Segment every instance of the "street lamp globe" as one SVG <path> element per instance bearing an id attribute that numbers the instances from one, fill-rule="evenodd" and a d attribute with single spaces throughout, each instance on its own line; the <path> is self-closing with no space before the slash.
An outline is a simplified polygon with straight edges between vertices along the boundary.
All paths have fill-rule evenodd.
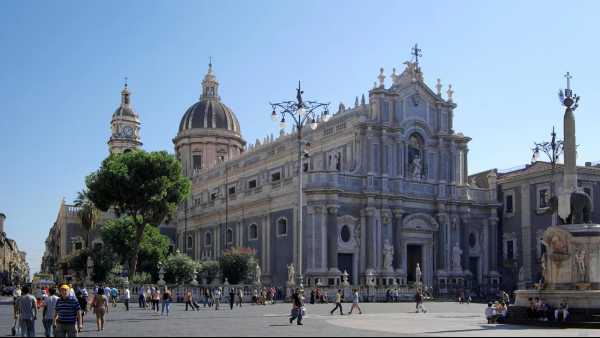
<path id="1" fill-rule="evenodd" d="M 273 122 L 277 122 L 278 121 L 278 117 L 276 112 L 277 111 L 273 110 L 271 117 L 273 121 Z"/>
<path id="2" fill-rule="evenodd" d="M 299 117 L 303 117 L 306 113 L 306 112 L 303 106 L 300 106 L 297 110 L 296 112 Z"/>
<path id="3" fill-rule="evenodd" d="M 311 120 L 310 127 L 312 130 L 316 130 L 318 128 L 318 124 L 316 120 L 314 118 Z"/>
<path id="4" fill-rule="evenodd" d="M 287 125 L 285 118 L 281 118 L 283 119 L 281 120 L 279 125 L 280 127 L 280 129 L 285 129 Z"/>
<path id="5" fill-rule="evenodd" d="M 328 111 L 329 110 L 325 110 L 322 117 L 324 122 L 328 122 L 329 121 L 331 117 Z"/>

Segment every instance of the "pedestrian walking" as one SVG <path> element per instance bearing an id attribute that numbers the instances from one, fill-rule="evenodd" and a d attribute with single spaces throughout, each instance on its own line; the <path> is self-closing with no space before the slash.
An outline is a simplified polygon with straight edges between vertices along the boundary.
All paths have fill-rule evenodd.
<path id="1" fill-rule="evenodd" d="M 415 297 L 416 305 L 416 313 L 421 313 L 419 312 L 427 313 L 427 312 L 423 305 L 424 301 L 424 296 L 421 290 L 417 290 Z"/>
<path id="2" fill-rule="evenodd" d="M 78 333 L 82 328 L 83 319 L 81 315 L 81 310 L 79 302 L 75 298 L 70 296 L 70 287 L 64 284 L 60 289 L 60 299 L 57 300 L 54 317 L 54 333 L 55 337 L 78 337 Z"/>
<path id="3" fill-rule="evenodd" d="M 110 292 L 110 295 L 113 306 L 115 309 L 117 306 L 117 304 L 119 295 L 119 291 L 114 287 L 113 287 Z"/>
<path id="4" fill-rule="evenodd" d="M 220 287 L 218 288 L 217 288 L 213 295 L 215 310 L 218 311 L 220 306 L 222 295 L 222 288 Z"/>
<path id="5" fill-rule="evenodd" d="M 292 306 L 291 315 L 289 321 L 291 325 L 297 319 L 297 325 L 303 325 L 302 321 L 305 314 L 304 302 L 304 298 L 301 293 L 300 289 L 296 289 L 296 290 L 292 297 Z"/>
<path id="6" fill-rule="evenodd" d="M 138 291 L 138 300 L 139 308 L 144 309 L 146 309 L 146 290 L 144 286 L 141 286 Z"/>
<path id="7" fill-rule="evenodd" d="M 37 305 L 35 297 L 30 294 L 31 291 L 29 287 L 25 286 L 21 289 L 21 297 L 17 301 L 18 311 L 20 315 L 19 320 L 19 324 L 21 331 L 21 337 L 35 337 L 35 322 L 37 319 Z"/>
<path id="8" fill-rule="evenodd" d="M 236 293 L 234 288 L 230 288 L 229 293 L 229 300 L 230 310 L 234 310 L 233 309 L 235 303 L 235 299 Z"/>
<path id="9" fill-rule="evenodd" d="M 340 315 L 344 316 L 342 305 L 342 300 L 343 298 L 342 291 L 340 288 L 336 293 L 335 299 L 335 303 L 336 305 L 334 309 L 332 310 L 331 310 L 330 314 L 333 315 L 335 311 L 339 308 L 340 312 Z"/>
<path id="10" fill-rule="evenodd" d="M 353 302 L 350 312 L 351 315 L 354 309 L 358 309 L 360 315 L 361 314 L 363 313 L 362 310 L 359 305 L 360 300 L 360 296 L 358 291 L 359 290 L 355 289 L 353 291 Z"/>
<path id="11" fill-rule="evenodd" d="M 93 310 L 96 317 L 97 331 L 104 331 L 105 321 L 105 317 L 109 310 L 109 302 L 108 298 L 104 293 L 104 289 L 99 289 L 97 294 L 96 294 L 92 303 Z"/>
<path id="12" fill-rule="evenodd" d="M 144 308 L 148 311 L 153 310 L 152 301 L 152 290 L 150 286 L 148 286 L 147 288 L 146 286 L 144 297 Z"/>
<path id="13" fill-rule="evenodd" d="M 162 305 L 161 317 L 165 314 L 165 310 L 166 312 L 166 317 L 168 318 L 171 308 L 172 299 L 172 295 L 170 291 L 166 288 L 165 290 L 162 297 L 163 302 Z"/>
<path id="14" fill-rule="evenodd" d="M 188 307 L 191 307 L 192 311 L 198 311 L 199 309 L 196 305 L 193 299 L 193 295 L 191 291 L 188 290 L 185 295 L 184 300 L 186 304 L 186 310 L 184 311 L 188 311 Z"/>
<path id="15" fill-rule="evenodd" d="M 123 296 L 123 301 L 127 312 L 128 310 L 129 312 L 129 306 L 131 298 L 131 293 L 129 289 L 130 288 L 125 288 Z"/>
<path id="16" fill-rule="evenodd" d="M 237 301 L 238 299 L 237 305 L 240 307 L 242 307 L 244 295 L 244 290 L 241 288 L 239 288 L 238 290 Z"/>
<path id="17" fill-rule="evenodd" d="M 43 324 L 45 331 L 45 337 L 53 337 L 53 323 L 56 310 L 56 305 L 59 298 L 56 294 L 56 289 L 52 288 L 49 291 L 49 296 L 44 300 L 43 309 Z"/>

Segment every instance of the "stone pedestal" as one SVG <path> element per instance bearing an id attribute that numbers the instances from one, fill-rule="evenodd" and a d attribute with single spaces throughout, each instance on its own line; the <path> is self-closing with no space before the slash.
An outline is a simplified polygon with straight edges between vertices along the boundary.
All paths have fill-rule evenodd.
<path id="1" fill-rule="evenodd" d="M 544 244 L 546 248 L 546 253 L 541 261 L 541 265 L 545 281 L 539 290 L 522 290 L 516 291 L 516 307 L 528 308 L 530 298 L 539 298 L 551 306 L 557 308 L 564 300 L 568 303 L 570 309 L 575 309 L 586 312 L 600 310 L 600 225 L 592 224 L 554 226 L 549 228 L 544 235 Z"/>

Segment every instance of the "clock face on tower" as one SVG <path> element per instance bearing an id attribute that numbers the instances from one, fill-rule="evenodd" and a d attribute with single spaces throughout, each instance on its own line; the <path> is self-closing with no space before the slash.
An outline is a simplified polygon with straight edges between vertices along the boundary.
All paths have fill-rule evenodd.
<path id="1" fill-rule="evenodd" d="M 123 133 L 126 138 L 132 138 L 134 134 L 134 131 L 132 127 L 131 127 L 128 126 L 123 129 Z"/>

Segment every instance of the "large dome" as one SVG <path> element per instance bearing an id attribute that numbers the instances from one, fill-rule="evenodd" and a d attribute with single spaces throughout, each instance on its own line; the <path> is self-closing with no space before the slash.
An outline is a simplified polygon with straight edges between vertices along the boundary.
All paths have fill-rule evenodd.
<path id="1" fill-rule="evenodd" d="M 233 111 L 219 100 L 215 98 L 209 98 L 207 99 L 203 99 L 191 106 L 185 113 L 180 123 L 179 132 L 191 129 L 224 129 L 240 134 L 240 128 L 239 123 Z"/>
<path id="2" fill-rule="evenodd" d="M 179 133 L 193 129 L 214 129 L 227 130 L 235 133 L 241 136 L 240 125 L 233 111 L 222 102 L 218 93 L 219 84 L 212 70 L 212 62 L 202 82 L 203 91 L 199 101 L 187 109 L 180 123 L 179 129 Z"/>

